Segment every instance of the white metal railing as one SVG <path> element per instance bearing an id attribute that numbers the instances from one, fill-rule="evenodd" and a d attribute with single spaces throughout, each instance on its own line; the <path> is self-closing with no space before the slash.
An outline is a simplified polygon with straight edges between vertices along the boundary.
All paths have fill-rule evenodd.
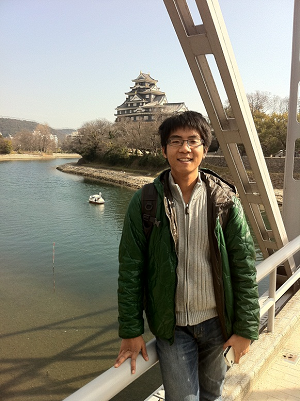
<path id="1" fill-rule="evenodd" d="M 265 314 L 268 310 L 268 331 L 272 332 L 274 330 L 275 308 L 275 302 L 285 293 L 286 293 L 297 280 L 300 279 L 300 268 L 276 291 L 276 280 L 277 266 L 282 263 L 300 250 L 300 235 L 292 240 L 279 250 L 266 259 L 257 266 L 257 281 L 259 282 L 268 275 L 270 275 L 269 288 L 269 294 L 267 298 L 261 306 L 260 311 L 261 316 Z"/>
<path id="2" fill-rule="evenodd" d="M 131 371 L 130 360 L 125 361 L 118 369 L 113 367 L 108 370 L 65 399 L 64 401 L 108 401 L 158 362 L 158 358 L 156 353 L 155 338 L 147 343 L 147 351 L 149 360 L 145 361 L 141 355 L 138 356 L 136 363 L 136 373 L 132 376 Z M 279 265 L 300 250 L 300 235 L 287 244 L 275 253 L 266 259 L 257 266 L 257 281 L 259 282 L 268 275 L 270 274 L 269 291 L 269 295 L 264 301 L 261 306 L 260 312 L 261 316 L 268 311 L 268 331 L 274 331 L 275 303 L 300 277 L 300 267 L 276 292 L 276 276 L 277 266 Z"/>
<path id="3" fill-rule="evenodd" d="M 112 367 L 102 374 L 87 384 L 71 395 L 67 397 L 64 401 L 108 401 L 144 373 L 158 362 L 158 359 L 156 351 L 155 339 L 154 338 L 146 344 L 149 360 L 146 362 L 140 354 L 136 361 L 136 373 L 131 375 L 131 363 L 129 359 L 125 361 L 122 365 L 117 368 Z"/>

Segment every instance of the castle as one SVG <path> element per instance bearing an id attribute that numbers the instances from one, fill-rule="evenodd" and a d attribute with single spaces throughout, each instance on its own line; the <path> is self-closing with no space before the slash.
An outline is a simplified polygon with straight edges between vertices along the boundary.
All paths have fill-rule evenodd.
<path id="1" fill-rule="evenodd" d="M 139 76 L 131 81 L 134 82 L 134 86 L 130 87 L 130 92 L 125 93 L 127 96 L 124 102 L 116 108 L 116 122 L 127 120 L 134 121 L 154 121 L 161 115 L 173 114 L 176 113 L 186 111 L 187 109 L 184 102 L 178 103 L 168 103 L 165 92 L 160 91 L 156 84 L 158 81 L 154 79 L 148 74 L 140 72 Z"/>

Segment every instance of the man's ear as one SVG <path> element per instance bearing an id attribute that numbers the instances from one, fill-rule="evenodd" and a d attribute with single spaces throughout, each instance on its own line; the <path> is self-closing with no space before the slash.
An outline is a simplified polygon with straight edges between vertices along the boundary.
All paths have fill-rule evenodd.
<path id="1" fill-rule="evenodd" d="M 166 147 L 162 147 L 162 152 L 163 156 L 167 159 Z"/>
<path id="2" fill-rule="evenodd" d="M 206 147 L 204 148 L 203 157 L 202 156 L 203 160 L 206 156 L 208 151 L 208 148 Z"/>

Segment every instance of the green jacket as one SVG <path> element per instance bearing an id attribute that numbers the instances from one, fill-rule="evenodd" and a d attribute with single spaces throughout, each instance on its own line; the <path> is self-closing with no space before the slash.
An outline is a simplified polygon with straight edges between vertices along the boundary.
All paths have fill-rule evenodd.
<path id="1" fill-rule="evenodd" d="M 175 211 L 171 193 L 168 187 L 168 169 L 153 181 L 158 192 L 157 211 L 156 217 L 160 222 L 160 226 L 154 226 L 148 245 L 144 234 L 141 213 L 141 189 L 134 194 L 126 213 L 119 251 L 119 282 L 118 295 L 119 317 L 119 334 L 121 338 L 133 338 L 143 334 L 144 328 L 143 311 L 145 310 L 150 330 L 155 336 L 172 342 L 175 325 L 175 301 L 177 257 L 175 249 L 176 228 L 172 222 L 172 215 Z M 233 333 L 252 340 L 258 339 L 259 315 L 258 292 L 256 283 L 255 250 L 253 241 L 240 203 L 236 196 L 235 188 L 210 171 L 201 168 L 201 178 L 207 187 L 208 209 L 208 220 L 214 288 L 218 313 L 221 323 L 224 339 L 227 340 Z"/>

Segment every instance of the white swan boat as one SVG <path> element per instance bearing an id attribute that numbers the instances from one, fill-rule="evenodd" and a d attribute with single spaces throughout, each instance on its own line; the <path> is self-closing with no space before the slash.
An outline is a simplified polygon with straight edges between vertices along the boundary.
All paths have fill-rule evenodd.
<path id="1" fill-rule="evenodd" d="M 91 195 L 89 198 L 89 203 L 100 204 L 104 204 L 105 202 L 103 198 L 102 199 L 102 194 L 100 191 L 99 194 Z"/>

